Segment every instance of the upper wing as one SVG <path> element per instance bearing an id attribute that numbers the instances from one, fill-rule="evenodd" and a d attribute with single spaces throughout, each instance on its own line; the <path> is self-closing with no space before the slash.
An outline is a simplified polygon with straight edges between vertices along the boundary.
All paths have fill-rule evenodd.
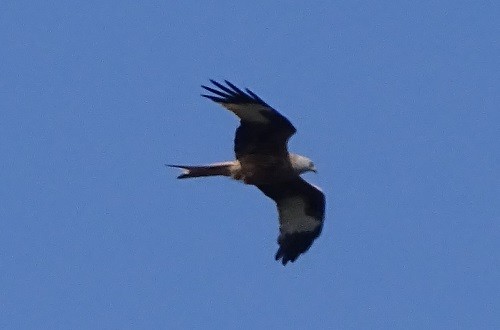
<path id="1" fill-rule="evenodd" d="M 309 249 L 313 242 L 320 234 L 322 229 L 325 211 L 325 195 L 318 189 L 298 176 L 290 181 L 278 184 L 262 185 L 257 186 L 264 194 L 275 201 L 278 209 L 280 225 L 280 234 L 278 238 L 279 248 L 275 256 L 276 261 L 280 259 L 284 266 L 289 261 L 294 262 L 300 254 L 304 253 Z"/>
<path id="2" fill-rule="evenodd" d="M 203 86 L 201 87 L 216 95 L 201 95 L 218 103 L 235 114 L 240 118 L 240 125 L 236 131 L 234 148 L 237 159 L 249 154 L 265 154 L 278 155 L 283 157 L 287 156 L 287 140 L 297 131 L 289 120 L 267 104 L 263 100 L 250 90 L 246 88 L 246 93 L 235 86 L 226 80 L 227 87 L 213 80 L 209 80 L 219 89 Z"/>

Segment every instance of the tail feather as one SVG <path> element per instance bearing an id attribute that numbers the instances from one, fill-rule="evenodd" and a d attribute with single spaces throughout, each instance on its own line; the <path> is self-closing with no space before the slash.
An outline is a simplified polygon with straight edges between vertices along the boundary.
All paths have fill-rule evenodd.
<path id="1" fill-rule="evenodd" d="M 181 179 L 198 177 L 217 176 L 231 176 L 230 168 L 233 163 L 231 162 L 225 162 L 227 163 L 210 164 L 212 165 L 200 166 L 176 165 L 172 165 L 166 164 L 166 166 L 175 168 L 179 168 L 183 170 L 183 173 L 176 178 Z"/>

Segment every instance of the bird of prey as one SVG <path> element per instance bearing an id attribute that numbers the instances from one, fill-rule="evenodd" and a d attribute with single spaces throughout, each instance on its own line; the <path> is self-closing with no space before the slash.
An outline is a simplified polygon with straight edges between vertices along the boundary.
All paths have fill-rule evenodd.
<path id="1" fill-rule="evenodd" d="M 184 170 L 178 179 L 213 176 L 226 176 L 250 185 L 254 185 L 277 204 L 280 227 L 278 241 L 279 247 L 274 259 L 285 265 L 296 260 L 300 254 L 305 253 L 320 234 L 322 229 L 325 211 L 325 196 L 320 189 L 301 178 L 300 174 L 310 171 L 316 172 L 315 166 L 309 158 L 288 152 L 287 141 L 297 131 L 290 121 L 249 89 L 242 90 L 226 80 L 226 85 L 210 80 L 214 87 L 201 86 L 212 94 L 201 94 L 234 113 L 240 120 L 240 125 L 236 130 L 234 145 L 236 160 L 202 166 L 166 165 Z"/>

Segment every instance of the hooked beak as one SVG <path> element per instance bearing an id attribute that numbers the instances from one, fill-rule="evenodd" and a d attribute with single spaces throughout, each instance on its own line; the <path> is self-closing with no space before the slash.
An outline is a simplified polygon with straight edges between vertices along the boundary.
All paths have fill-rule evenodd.
<path id="1" fill-rule="evenodd" d="M 317 174 L 317 170 L 314 166 L 309 170 Z"/>

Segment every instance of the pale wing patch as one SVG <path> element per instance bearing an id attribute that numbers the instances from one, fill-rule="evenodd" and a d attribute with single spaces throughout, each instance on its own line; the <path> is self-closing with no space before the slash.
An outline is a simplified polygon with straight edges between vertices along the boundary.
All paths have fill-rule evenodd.
<path id="1" fill-rule="evenodd" d="M 317 229 L 321 225 L 321 221 L 306 213 L 306 204 L 303 198 L 299 196 L 293 196 L 280 201 L 279 205 L 280 227 L 281 231 L 285 233 L 290 233 L 311 232 Z"/>
<path id="2" fill-rule="evenodd" d="M 311 187 L 312 186 L 320 192 L 323 193 L 323 190 L 319 187 L 317 185 L 313 184 L 310 183 Z"/>
<path id="3" fill-rule="evenodd" d="M 265 124 L 269 124 L 270 120 L 265 116 L 261 114 L 270 111 L 269 107 L 263 106 L 259 104 L 246 104 L 224 103 L 219 103 L 224 107 L 232 112 L 242 120 L 244 121 Z"/>

